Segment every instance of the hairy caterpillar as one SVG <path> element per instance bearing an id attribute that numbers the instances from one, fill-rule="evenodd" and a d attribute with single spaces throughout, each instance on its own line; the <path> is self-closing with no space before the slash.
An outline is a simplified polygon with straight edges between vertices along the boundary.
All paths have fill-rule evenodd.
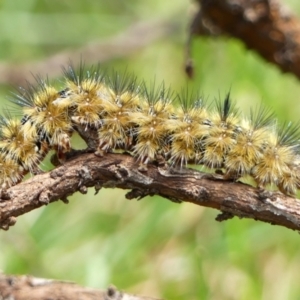
<path id="1" fill-rule="evenodd" d="M 99 66 L 87 70 L 81 62 L 78 71 L 71 65 L 63 69 L 65 82 L 60 91 L 51 86 L 48 81 L 36 77 L 36 84 L 27 86 L 14 95 L 12 101 L 22 107 L 23 116 L 21 120 L 13 118 L 8 114 L 0 118 L 0 163 L 2 167 L 0 173 L 0 184 L 3 189 L 18 183 L 27 172 L 37 173 L 39 164 L 51 149 L 56 151 L 59 161 L 63 163 L 67 152 L 71 150 L 70 138 L 73 132 L 77 131 L 93 149 L 97 155 L 103 156 L 106 152 L 121 151 L 130 152 L 139 161 L 141 170 L 145 170 L 150 162 L 156 160 L 178 168 L 183 168 L 189 164 L 202 165 L 214 169 L 222 169 L 224 179 L 236 180 L 247 175 L 251 176 L 261 189 L 269 185 L 275 186 L 282 192 L 289 195 L 294 195 L 300 187 L 299 125 L 279 125 L 272 113 L 263 108 L 251 112 L 249 117 L 242 117 L 231 100 L 229 92 L 223 101 L 216 101 L 213 108 L 209 109 L 199 95 L 185 91 L 175 96 L 168 87 L 154 84 L 149 88 L 142 82 L 138 82 L 135 76 L 127 73 L 119 74 L 115 72 L 109 75 L 102 72 Z M 89 143 L 91 130 L 93 133 L 93 142 Z"/>
<path id="2" fill-rule="evenodd" d="M 58 152 L 58 157 L 62 162 L 64 159 L 64 154 L 70 151 L 71 147 L 70 142 L 70 136 L 72 132 L 72 126 L 69 119 L 67 110 L 63 107 L 59 105 L 55 105 L 54 101 L 58 98 L 63 96 L 63 94 L 58 92 L 55 88 L 49 85 L 48 80 L 44 81 L 39 78 L 36 78 L 36 86 L 28 84 L 27 89 L 22 89 L 20 94 L 15 94 L 16 98 L 11 100 L 23 108 L 24 117 L 23 118 L 23 131 L 26 136 L 34 139 L 43 146 L 45 155 L 49 149 L 54 149 Z"/>

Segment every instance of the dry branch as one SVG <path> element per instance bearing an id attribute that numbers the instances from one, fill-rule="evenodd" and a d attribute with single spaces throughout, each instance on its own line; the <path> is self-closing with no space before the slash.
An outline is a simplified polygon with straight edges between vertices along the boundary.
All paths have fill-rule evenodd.
<path id="1" fill-rule="evenodd" d="M 222 212 L 216 219 L 220 221 L 236 216 L 240 218 L 250 218 L 296 230 L 300 230 L 300 202 L 295 199 L 286 196 L 278 192 L 261 191 L 245 184 L 225 181 L 220 179 L 220 175 L 208 174 L 189 169 L 173 170 L 167 166 L 149 165 L 148 170 L 142 172 L 138 170 L 138 164 L 134 158 L 125 154 L 108 154 L 103 157 L 98 157 L 91 153 L 82 153 L 70 159 L 63 165 L 47 173 L 41 174 L 11 188 L 4 193 L 0 202 L 0 227 L 6 230 L 15 223 L 17 217 L 32 210 L 60 199 L 67 203 L 67 197 L 77 191 L 86 193 L 88 187 L 95 187 L 96 193 L 101 187 L 118 188 L 132 190 L 125 195 L 127 199 L 142 198 L 148 195 L 159 195 L 174 202 L 189 202 L 202 206 L 218 209 Z"/>
<path id="2" fill-rule="evenodd" d="M 292 14 L 289 10 L 276 0 L 255 0 L 251 1 L 245 0 L 198 0 L 200 7 L 191 25 L 191 35 L 228 35 L 239 39 L 244 42 L 247 48 L 254 50 L 262 56 L 266 60 L 276 65 L 284 72 L 290 72 L 300 78 L 300 22 L 298 18 Z"/>
<path id="3" fill-rule="evenodd" d="M 74 300 L 78 299 L 83 300 L 154 300 L 156 299 L 147 297 L 128 294 L 118 290 L 114 287 L 110 287 L 104 291 L 90 288 L 82 287 L 73 283 L 69 282 L 45 279 L 28 276 L 15 276 L 0 274 L 0 299 L 29 300 L 45 300 L 49 299 L 56 300 L 62 299 L 67 300 Z"/>

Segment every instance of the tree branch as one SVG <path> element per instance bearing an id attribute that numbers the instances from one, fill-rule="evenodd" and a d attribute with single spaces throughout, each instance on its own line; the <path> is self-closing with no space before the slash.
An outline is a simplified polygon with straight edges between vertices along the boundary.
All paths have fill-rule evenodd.
<path id="1" fill-rule="evenodd" d="M 150 164 L 147 171 L 139 172 L 137 160 L 128 154 L 108 154 L 103 157 L 98 157 L 92 153 L 84 153 L 70 159 L 63 165 L 49 172 L 34 177 L 7 190 L 2 196 L 0 203 L 0 227 L 6 230 L 15 223 L 17 217 L 32 210 L 60 199 L 67 203 L 67 197 L 77 191 L 85 194 L 88 187 L 95 187 L 97 193 L 101 187 L 118 188 L 132 190 L 125 195 L 127 199 L 140 199 L 148 195 L 159 195 L 174 202 L 189 202 L 202 206 L 218 209 L 222 212 L 216 219 L 220 221 L 236 216 L 240 218 L 250 218 L 296 230 L 300 230 L 300 203 L 295 199 L 286 196 L 278 192 L 262 191 L 242 183 L 235 183 L 222 180 L 220 175 L 207 174 L 190 169 L 174 170 L 166 166 L 158 166 L 154 164 Z"/>
<path id="2" fill-rule="evenodd" d="M 114 287 L 110 287 L 105 291 L 90 288 L 82 287 L 73 283 L 69 282 L 45 279 L 28 276 L 15 276 L 0 274 L 0 299 L 30 300 L 44 300 L 51 299 L 56 300 L 60 299 L 69 300 L 79 299 L 84 300 L 147 300 L 156 300 L 152 298 L 124 293 L 118 290 Z"/>
<path id="3" fill-rule="evenodd" d="M 256 0 L 252 1 L 242 0 L 198 0 L 200 7 L 193 21 L 190 29 L 191 35 L 216 35 L 225 34 L 242 40 L 248 48 L 254 50 L 265 59 L 270 62 L 277 65 L 283 72 L 290 72 L 300 78 L 300 21 L 285 7 L 276 0 Z M 188 60 L 187 67 L 190 67 L 190 60 Z M 189 46 L 188 48 L 188 56 L 189 54 Z"/>

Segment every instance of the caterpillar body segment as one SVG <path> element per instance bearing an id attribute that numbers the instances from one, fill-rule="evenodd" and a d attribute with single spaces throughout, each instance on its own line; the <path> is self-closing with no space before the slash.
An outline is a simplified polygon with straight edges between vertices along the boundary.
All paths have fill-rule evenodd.
<path id="1" fill-rule="evenodd" d="M 9 116 L 5 117 L 0 117 L 0 146 L 1 152 L 5 153 L 14 160 L 19 163 L 20 167 L 24 173 L 29 171 L 34 173 L 37 168 L 39 163 L 43 157 L 41 154 L 38 144 L 38 136 L 31 135 L 27 136 L 24 132 L 21 120 Z"/>
<path id="2" fill-rule="evenodd" d="M 0 153 L 0 190 L 4 190 L 12 186 L 17 184 L 22 181 L 24 175 L 24 171 L 23 169 L 17 161 L 11 157 L 6 153 L 2 152 L 4 153 Z"/>
<path id="3" fill-rule="evenodd" d="M 216 108 L 210 115 L 211 126 L 210 127 L 207 138 L 205 139 L 204 146 L 205 149 L 202 161 L 204 165 L 210 168 L 223 168 L 225 159 L 232 146 L 236 142 L 235 138 L 240 120 L 238 117 L 238 112 L 235 107 L 232 103 L 230 99 L 230 94 L 228 93 L 224 101 L 218 101 L 216 104 Z"/>
<path id="4" fill-rule="evenodd" d="M 108 89 L 104 82 L 104 75 L 100 70 L 99 66 L 95 67 L 90 70 L 87 70 L 82 63 L 78 71 L 71 65 L 63 70 L 66 80 L 66 88 L 63 90 L 64 96 L 54 102 L 61 107 L 66 107 L 69 111 L 70 117 L 73 123 L 83 126 L 87 128 L 92 126 L 96 128 L 99 128 L 101 124 L 101 117 L 103 113 L 103 102 L 106 98 L 108 94 Z"/>
<path id="5" fill-rule="evenodd" d="M 138 110 L 140 102 L 139 87 L 134 76 L 129 74 L 118 74 L 114 73 L 109 78 L 107 91 L 105 97 L 103 97 L 103 125 L 98 129 L 99 143 L 97 153 L 101 155 L 106 152 L 115 150 L 116 149 L 131 150 L 134 142 L 134 138 L 136 124 L 131 114 L 135 114 Z"/>
<path id="6" fill-rule="evenodd" d="M 39 78 L 36 78 L 37 82 L 36 86 L 28 85 L 27 90 L 24 92 L 16 95 L 16 99 L 11 100 L 22 106 L 23 112 L 24 113 L 23 130 L 30 137 L 38 136 L 41 144 L 45 143 L 49 145 L 49 149 L 55 149 L 60 160 L 64 161 L 64 154 L 70 151 L 71 147 L 70 141 L 70 137 L 72 133 L 72 127 L 67 110 L 62 106 L 55 104 L 55 101 L 61 97 L 61 94 L 53 87 L 48 82 L 48 80 L 44 81 Z"/>
<path id="7" fill-rule="evenodd" d="M 251 174 L 258 185 L 258 187 L 264 188 L 268 185 L 277 186 L 281 192 L 290 195 L 295 195 L 300 183 L 299 168 L 299 150 L 300 146 L 299 141 L 299 124 L 293 125 L 290 124 L 286 126 L 281 126 L 277 125 L 269 135 L 268 141 L 263 153 L 257 163 L 252 169 Z"/>
<path id="8" fill-rule="evenodd" d="M 209 115 L 202 98 L 198 95 L 190 94 L 187 91 L 178 96 L 180 107 L 176 110 L 175 117 L 167 119 L 166 124 L 166 129 L 170 132 L 169 137 L 169 160 L 171 164 L 176 166 L 185 167 L 188 163 L 193 164 L 199 163 L 203 157 L 204 149 L 204 142 L 208 135 L 209 128 L 211 124 L 209 119 Z"/>
<path id="9" fill-rule="evenodd" d="M 132 115 L 135 125 L 136 144 L 134 145 L 133 154 L 139 160 L 141 169 L 146 167 L 149 162 L 154 160 L 159 156 L 165 156 L 168 151 L 168 146 L 167 139 L 170 132 L 166 125 L 166 122 L 173 117 L 173 108 L 172 104 L 173 98 L 170 89 L 165 88 L 164 84 L 156 88 L 153 86 L 148 89 L 143 86 L 143 92 L 139 110 Z"/>
<path id="10" fill-rule="evenodd" d="M 268 141 L 270 133 L 274 128 L 274 115 L 266 109 L 261 107 L 256 111 L 250 110 L 250 117 L 246 117 L 242 118 L 235 132 L 235 140 L 228 152 L 225 158 L 224 167 L 226 171 L 225 177 L 235 179 L 251 174 L 252 168 L 257 165 L 259 161 L 263 158 L 265 152 L 268 146 Z"/>

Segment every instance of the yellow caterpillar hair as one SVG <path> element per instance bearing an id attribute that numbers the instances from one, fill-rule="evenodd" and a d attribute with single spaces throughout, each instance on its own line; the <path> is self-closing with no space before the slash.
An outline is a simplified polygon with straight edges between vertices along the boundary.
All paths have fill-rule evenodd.
<path id="1" fill-rule="evenodd" d="M 166 126 L 166 122 L 173 116 L 173 108 L 171 104 L 172 100 L 172 96 L 169 89 L 165 88 L 163 83 L 157 90 L 154 85 L 148 89 L 144 85 L 140 105 L 140 109 L 132 114 L 132 117 L 136 125 L 136 143 L 134 147 L 133 154 L 137 157 L 141 164 L 141 169 L 145 168 L 148 163 L 156 159 L 158 155 L 164 155 L 168 150 L 166 141 L 169 131 Z"/>
<path id="2" fill-rule="evenodd" d="M 82 62 L 77 72 L 72 64 L 67 68 L 63 68 L 63 72 L 66 80 L 66 87 L 63 92 L 64 96 L 55 101 L 55 104 L 68 109 L 73 123 L 83 126 L 87 129 L 92 126 L 96 128 L 99 128 L 101 124 L 101 116 L 103 112 L 103 95 L 107 95 L 107 88 L 103 81 L 104 76 L 100 71 L 99 66 L 90 68 L 92 70 L 86 70 L 84 65 Z"/>
<path id="3" fill-rule="evenodd" d="M 274 115 L 265 109 L 260 107 L 255 113 L 252 109 L 250 113 L 250 118 L 245 118 L 241 119 L 240 124 L 237 126 L 234 141 L 230 147 L 226 156 L 225 157 L 224 167 L 226 171 L 225 177 L 228 178 L 237 179 L 251 173 L 253 166 L 256 166 L 263 156 L 268 144 L 268 140 L 270 136 L 270 131 L 272 131 L 274 126 Z"/>
<path id="4" fill-rule="evenodd" d="M 190 94 L 186 91 L 185 93 L 181 93 L 178 97 L 180 105 L 176 112 L 176 117 L 170 118 L 166 120 L 166 128 L 169 133 L 169 145 L 170 143 L 169 159 L 172 165 L 180 165 L 178 166 L 183 167 L 190 163 L 199 163 L 203 157 L 204 150 L 204 146 L 203 144 L 208 135 L 208 131 L 211 124 L 207 110 L 204 105 L 204 101 L 200 97 L 193 94 Z"/>
<path id="5" fill-rule="evenodd" d="M 130 150 L 132 146 L 134 135 L 134 130 L 135 124 L 132 118 L 132 114 L 136 113 L 140 102 L 138 91 L 138 87 L 136 84 L 136 77 L 127 74 L 119 75 L 115 73 L 109 77 L 106 93 L 101 95 L 103 108 L 103 125 L 98 129 L 99 143 L 97 154 L 102 155 L 106 152 L 119 148 L 126 150 Z"/>
<path id="6" fill-rule="evenodd" d="M 43 148 L 39 147 L 38 139 L 38 135 L 29 134 L 29 135 L 24 132 L 24 127 L 20 119 L 13 118 L 8 114 L 5 116 L 0 116 L 0 146 L 1 152 L 6 154 L 6 156 L 15 161 L 19 166 L 20 174 L 24 175 L 29 171 L 32 173 L 39 173 L 38 164 L 44 156 L 44 152 Z"/>
<path id="7" fill-rule="evenodd" d="M 49 150 L 56 150 L 59 161 L 63 163 L 67 152 L 71 149 L 70 137 L 73 131 L 77 131 L 91 149 L 98 155 L 102 156 L 107 152 L 126 151 L 135 156 L 140 164 L 140 170 L 145 170 L 151 161 L 162 162 L 173 167 L 184 168 L 187 164 L 202 165 L 214 169 L 221 169 L 225 180 L 235 180 L 247 175 L 251 175 L 261 189 L 269 185 L 275 186 L 282 192 L 289 195 L 294 195 L 300 187 L 299 125 L 279 126 L 272 113 L 262 108 L 256 111 L 251 111 L 249 118 L 240 116 L 231 101 L 229 92 L 223 101 L 216 101 L 216 108 L 207 109 L 202 99 L 193 93 L 184 92 L 176 96 L 162 84 L 156 88 L 155 83 L 147 89 L 145 83 L 139 84 L 135 76 L 127 73 L 119 74 L 114 72 L 109 75 L 101 70 L 99 66 L 87 70 L 82 62 L 78 70 L 71 65 L 63 70 L 65 84 L 60 91 L 51 86 L 48 81 L 36 78 L 36 85 L 29 85 L 14 96 L 13 101 L 22 107 L 23 117 L 19 120 L 8 115 L 0 118 L 0 187 L 5 188 L 18 183 L 27 172 L 35 173 L 39 171 L 38 166 Z M 176 97 L 179 101 L 179 107 L 174 108 L 173 101 Z"/>
<path id="8" fill-rule="evenodd" d="M 72 132 L 72 126 L 67 111 L 63 106 L 57 105 L 53 102 L 62 96 L 55 88 L 49 85 L 48 80 L 43 80 L 37 77 L 36 79 L 37 83 L 36 86 L 28 85 L 27 89 L 23 89 L 22 92 L 16 95 L 16 99 L 12 99 L 12 101 L 22 106 L 25 117 L 24 120 L 23 129 L 27 136 L 35 137 L 37 134 L 42 142 L 46 141 L 50 148 L 56 150 L 59 159 L 63 162 L 65 153 L 69 151 L 71 147 L 70 142 L 70 136 Z"/>
<path id="9" fill-rule="evenodd" d="M 278 125 L 274 128 L 273 132 L 269 132 L 269 136 L 262 156 L 261 156 L 252 170 L 252 175 L 260 188 L 263 188 L 270 184 L 278 187 L 281 192 L 288 194 L 295 195 L 297 189 L 300 185 L 299 169 L 298 168 L 300 164 L 299 157 L 299 124 L 293 126 L 290 124 L 287 126 L 283 126 L 279 127 Z"/>
<path id="10" fill-rule="evenodd" d="M 22 169 L 17 161 L 11 157 L 10 157 L 8 153 L 0 152 L 0 186 L 1 190 L 4 190 L 8 188 L 13 185 L 17 184 L 22 180 L 23 176 L 23 169 Z"/>
<path id="11" fill-rule="evenodd" d="M 202 163 L 208 167 L 213 168 L 223 168 L 224 164 L 225 158 L 231 148 L 235 142 L 235 137 L 237 128 L 239 123 L 239 119 L 237 116 L 237 112 L 235 108 L 232 104 L 230 100 L 230 94 L 228 93 L 223 103 L 221 101 L 217 102 L 217 109 L 211 113 L 210 117 L 211 125 L 209 129 L 208 135 L 204 142 L 205 148 Z"/>

